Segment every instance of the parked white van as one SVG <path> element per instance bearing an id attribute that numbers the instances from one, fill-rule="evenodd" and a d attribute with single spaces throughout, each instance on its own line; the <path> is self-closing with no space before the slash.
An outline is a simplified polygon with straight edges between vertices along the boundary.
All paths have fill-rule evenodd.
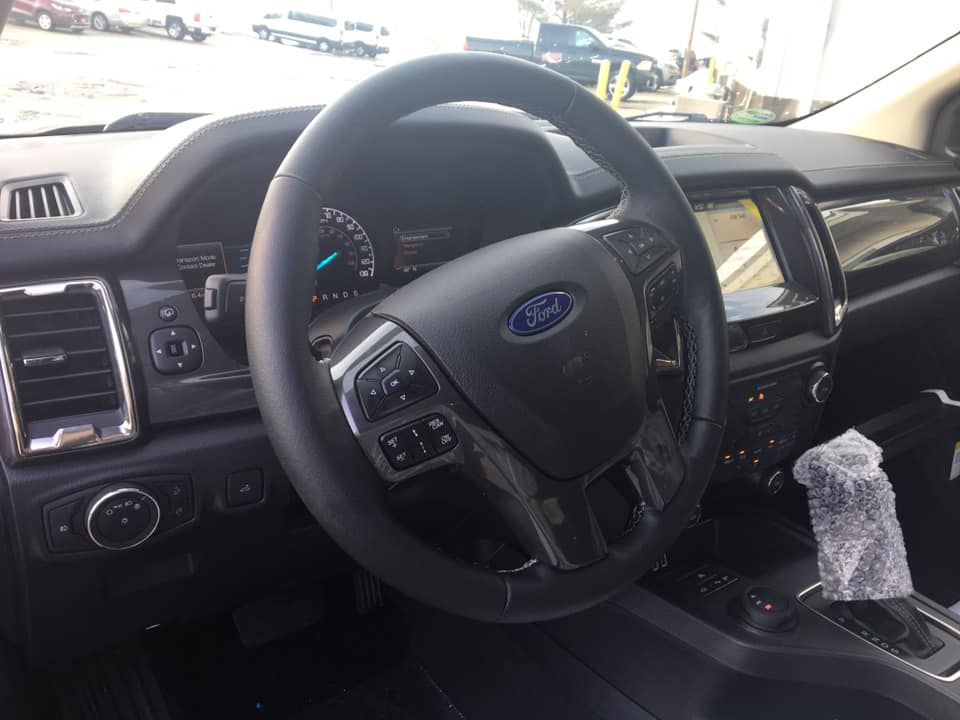
<path id="1" fill-rule="evenodd" d="M 337 50 L 343 48 L 344 32 L 344 22 L 335 16 L 320 14 L 316 11 L 293 8 L 282 11 L 272 12 L 265 15 L 253 25 L 253 29 L 262 40 L 288 40 L 326 52 Z"/>
<path id="2" fill-rule="evenodd" d="M 345 21 L 342 45 L 342 49 L 361 57 L 375 57 L 379 54 L 384 54 L 389 52 L 388 36 L 389 32 L 386 27 L 363 21 Z"/>

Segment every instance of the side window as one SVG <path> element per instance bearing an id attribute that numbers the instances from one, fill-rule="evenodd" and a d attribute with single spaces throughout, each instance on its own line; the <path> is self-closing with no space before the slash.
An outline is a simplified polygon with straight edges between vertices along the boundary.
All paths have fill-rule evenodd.
<path id="1" fill-rule="evenodd" d="M 588 48 L 597 43 L 592 34 L 582 29 L 576 29 L 574 33 L 574 46 L 583 49 Z"/>
<path id="2" fill-rule="evenodd" d="M 344 24 L 344 30 L 348 31 L 352 31 L 356 30 L 357 27 L 355 23 L 351 21 L 345 21 Z"/>
<path id="3" fill-rule="evenodd" d="M 390 34 L 389 29 L 385 27 L 381 27 L 380 29 L 380 33 L 382 37 L 388 37 Z"/>
<path id="4" fill-rule="evenodd" d="M 356 29 L 362 32 L 369 33 L 374 31 L 374 27 L 372 24 L 361 22 L 356 23 Z"/>
<path id="5" fill-rule="evenodd" d="M 545 49 L 562 49 L 571 46 L 571 33 L 569 28 L 564 28 L 556 26 L 542 28 L 540 38 Z"/>

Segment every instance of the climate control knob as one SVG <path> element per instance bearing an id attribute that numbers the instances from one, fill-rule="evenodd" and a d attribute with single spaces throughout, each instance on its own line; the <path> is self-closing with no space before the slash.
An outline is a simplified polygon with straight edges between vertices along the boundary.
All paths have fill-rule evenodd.
<path id="1" fill-rule="evenodd" d="M 93 542 L 102 548 L 120 550 L 131 548 L 141 544 L 151 537 L 158 527 L 160 518 L 160 508 L 157 500 L 149 492 L 134 486 L 117 485 L 106 488 L 96 495 L 89 504 L 86 514 L 85 523 L 87 532 Z"/>
<path id="2" fill-rule="evenodd" d="M 819 367 L 812 372 L 808 382 L 808 395 L 811 400 L 818 404 L 822 404 L 826 402 L 832 392 L 834 385 L 833 377 L 825 368 Z"/>

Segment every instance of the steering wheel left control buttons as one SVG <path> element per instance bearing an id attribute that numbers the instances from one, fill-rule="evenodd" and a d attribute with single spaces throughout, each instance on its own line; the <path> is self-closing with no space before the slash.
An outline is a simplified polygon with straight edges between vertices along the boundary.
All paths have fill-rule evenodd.
<path id="1" fill-rule="evenodd" d="M 150 334 L 149 341 L 151 358 L 154 366 L 157 371 L 164 374 L 179 374 L 194 371 L 201 366 L 203 359 L 202 347 L 198 335 L 193 328 L 185 326 L 176 326 L 156 330 Z"/>
<path id="2" fill-rule="evenodd" d="M 411 424 L 385 434 L 380 439 L 380 446 L 392 467 L 397 470 L 405 469 L 453 449 L 458 444 L 458 439 L 446 419 L 440 415 L 431 415 Z"/>
<path id="3" fill-rule="evenodd" d="M 415 351 L 404 343 L 397 343 L 361 372 L 356 381 L 356 390 L 368 420 L 374 420 L 411 405 L 436 393 L 439 389 L 437 383 Z"/>

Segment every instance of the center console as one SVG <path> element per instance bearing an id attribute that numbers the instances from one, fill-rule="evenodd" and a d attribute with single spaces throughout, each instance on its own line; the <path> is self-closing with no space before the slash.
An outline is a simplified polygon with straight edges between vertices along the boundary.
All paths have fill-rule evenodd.
<path id="1" fill-rule="evenodd" d="M 812 444 L 824 405 L 833 388 L 832 370 L 847 298 L 843 278 L 830 235 L 819 233 L 810 213 L 817 211 L 799 189 L 766 187 L 733 192 L 693 195 L 689 198 L 715 259 L 726 308 L 731 356 L 731 379 L 726 433 L 713 478 L 716 483 L 744 482 L 764 494 L 775 494 L 782 489 L 788 462 Z"/>

